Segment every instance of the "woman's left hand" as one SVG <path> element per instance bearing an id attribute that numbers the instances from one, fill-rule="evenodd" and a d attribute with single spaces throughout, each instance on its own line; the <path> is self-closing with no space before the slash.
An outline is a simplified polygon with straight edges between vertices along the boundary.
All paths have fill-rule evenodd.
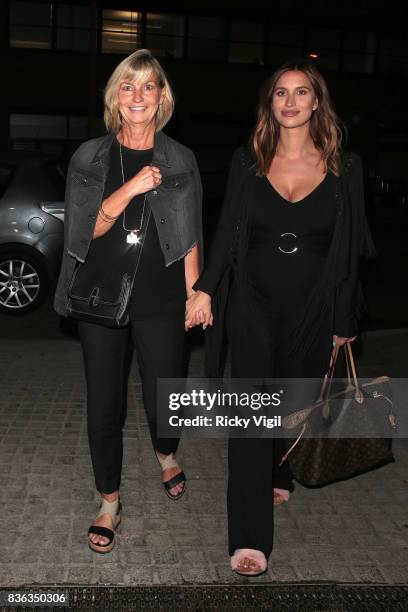
<path id="1" fill-rule="evenodd" d="M 208 325 L 213 326 L 213 318 L 211 308 L 211 296 L 202 291 L 198 290 L 189 297 L 186 302 L 185 329 L 188 330 L 196 325 L 202 324 L 204 330 Z"/>
<path id="2" fill-rule="evenodd" d="M 336 335 L 333 335 L 333 346 L 342 346 L 348 342 L 351 342 L 355 340 L 357 336 L 351 337 L 350 338 L 346 337 L 340 337 Z"/>

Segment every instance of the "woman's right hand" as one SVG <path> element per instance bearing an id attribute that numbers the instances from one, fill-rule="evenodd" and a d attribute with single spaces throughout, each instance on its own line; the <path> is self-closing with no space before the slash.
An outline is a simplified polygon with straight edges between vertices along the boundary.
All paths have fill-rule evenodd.
<path id="1" fill-rule="evenodd" d="M 160 169 L 157 167 L 149 165 L 145 167 L 131 179 L 127 182 L 131 190 L 130 197 L 134 197 L 138 195 L 143 194 L 155 188 L 160 185 L 162 181 L 162 177 Z"/>
<path id="2" fill-rule="evenodd" d="M 204 329 L 209 325 L 213 326 L 213 317 L 211 307 L 211 296 L 201 290 L 195 292 L 187 299 L 186 304 L 185 327 L 186 331 L 195 326 L 196 325 L 202 324 Z"/>

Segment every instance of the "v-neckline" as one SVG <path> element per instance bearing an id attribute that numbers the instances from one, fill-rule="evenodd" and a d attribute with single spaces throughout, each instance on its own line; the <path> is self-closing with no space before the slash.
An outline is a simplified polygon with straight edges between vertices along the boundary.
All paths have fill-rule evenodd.
<path id="1" fill-rule="evenodd" d="M 285 203 L 293 205 L 297 205 L 301 203 L 315 193 L 326 180 L 328 176 L 328 172 L 326 172 L 324 178 L 305 196 L 299 200 L 295 201 L 291 201 L 286 198 L 277 190 L 269 179 L 265 174 L 264 177 L 269 185 L 273 190 Z"/>

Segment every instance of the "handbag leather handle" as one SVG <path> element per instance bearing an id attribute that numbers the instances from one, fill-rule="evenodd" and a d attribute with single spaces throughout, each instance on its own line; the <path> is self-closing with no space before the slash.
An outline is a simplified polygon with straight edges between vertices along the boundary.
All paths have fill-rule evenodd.
<path id="1" fill-rule="evenodd" d="M 357 375 L 355 363 L 351 346 L 351 343 L 348 342 L 344 345 L 346 361 L 348 372 L 348 382 L 350 386 L 354 386 L 355 390 L 355 398 L 357 402 L 361 404 L 364 399 L 364 397 L 359 385 Z M 350 371 L 352 376 L 353 381 L 351 381 Z"/>
<path id="2" fill-rule="evenodd" d="M 324 377 L 320 393 L 317 402 L 325 401 L 328 398 L 334 374 L 335 366 L 338 358 L 340 346 L 335 345 L 331 353 L 330 361 L 328 369 Z"/>
<path id="3" fill-rule="evenodd" d="M 326 401 L 329 397 L 331 386 L 333 380 L 335 367 L 341 348 L 344 349 L 347 373 L 348 388 L 353 387 L 355 390 L 355 399 L 361 404 L 363 400 L 363 395 L 360 389 L 358 381 L 355 363 L 350 342 L 346 342 L 342 347 L 335 346 L 332 351 L 328 370 L 324 378 L 319 396 L 317 401 Z"/>

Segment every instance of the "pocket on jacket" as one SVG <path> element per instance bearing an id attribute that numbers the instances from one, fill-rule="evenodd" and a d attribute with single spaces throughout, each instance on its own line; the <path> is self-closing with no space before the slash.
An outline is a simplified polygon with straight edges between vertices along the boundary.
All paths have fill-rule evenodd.
<path id="1" fill-rule="evenodd" d="M 182 209 L 192 190 L 194 185 L 192 172 L 186 172 L 162 178 L 164 179 L 158 190 L 164 196 L 168 199 L 168 204 L 172 209 L 177 210 Z"/>
<path id="2" fill-rule="evenodd" d="M 102 185 L 101 181 L 91 175 L 80 172 L 76 170 L 73 170 L 70 176 L 70 198 L 73 204 L 77 206 L 82 206 L 91 198 L 96 196 L 99 192 Z"/>

